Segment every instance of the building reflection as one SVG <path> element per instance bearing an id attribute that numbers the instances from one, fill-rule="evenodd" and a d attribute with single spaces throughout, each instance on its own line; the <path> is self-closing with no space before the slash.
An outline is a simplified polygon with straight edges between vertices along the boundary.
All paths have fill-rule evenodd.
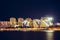
<path id="1" fill-rule="evenodd" d="M 54 40 L 54 32 L 46 32 L 46 36 L 47 40 Z"/>

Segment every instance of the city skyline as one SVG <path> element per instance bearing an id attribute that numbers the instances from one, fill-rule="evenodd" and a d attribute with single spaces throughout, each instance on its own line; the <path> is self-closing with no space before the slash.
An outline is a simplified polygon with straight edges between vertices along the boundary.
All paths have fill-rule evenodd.
<path id="1" fill-rule="evenodd" d="M 60 0 L 1 0 L 0 3 L 0 39 L 3 40 L 60 40 Z"/>
<path id="2" fill-rule="evenodd" d="M 2 2 L 1 0 L 1 5 L 0 9 L 1 7 L 0 12 L 0 20 L 9 20 L 10 17 L 15 17 L 16 18 L 20 17 L 25 18 L 29 17 L 32 18 L 39 18 L 43 16 L 53 16 L 55 18 L 55 22 L 58 22 L 56 21 L 60 22 L 60 16 L 59 18 L 60 14 L 60 2 L 57 0 L 38 0 L 40 1 L 32 0 L 27 1 L 29 0 L 20 0 L 18 1 L 14 0 L 10 1 L 4 0 Z"/>

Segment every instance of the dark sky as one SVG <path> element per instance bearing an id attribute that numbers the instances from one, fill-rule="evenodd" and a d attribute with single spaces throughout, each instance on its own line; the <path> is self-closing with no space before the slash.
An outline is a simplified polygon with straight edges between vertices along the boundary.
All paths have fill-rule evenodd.
<path id="1" fill-rule="evenodd" d="M 16 0 L 2 0 L 0 3 L 1 4 L 0 7 L 0 20 L 7 20 L 11 17 L 17 17 L 15 18 L 21 17 L 25 18 L 29 17 L 34 18 L 39 18 L 43 16 L 51 16 L 55 18 L 55 19 L 59 21 L 60 17 L 60 1 L 56 0 L 18 0 L 20 1 Z"/>

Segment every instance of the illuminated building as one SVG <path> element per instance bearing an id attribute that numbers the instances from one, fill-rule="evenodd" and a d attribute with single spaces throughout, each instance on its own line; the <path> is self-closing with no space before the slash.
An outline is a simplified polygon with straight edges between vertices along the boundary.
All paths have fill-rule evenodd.
<path id="1" fill-rule="evenodd" d="M 31 21 L 33 19 L 29 18 L 26 18 L 26 20 Z"/>
<path id="2" fill-rule="evenodd" d="M 30 18 L 26 18 L 23 22 L 23 26 L 30 27 L 32 27 L 32 19 Z"/>
<path id="3" fill-rule="evenodd" d="M 40 27 L 40 20 L 38 19 L 34 19 L 33 22 L 33 27 L 36 28 Z"/>
<path id="4" fill-rule="evenodd" d="M 49 26 L 52 26 L 53 25 L 52 20 L 53 22 L 53 18 L 51 17 L 46 17 L 46 18 L 45 22 L 49 24 Z"/>
<path id="5" fill-rule="evenodd" d="M 24 25 L 23 24 L 24 19 L 22 18 L 18 18 L 18 25 L 20 26 Z"/>
<path id="6" fill-rule="evenodd" d="M 40 20 L 40 27 L 48 27 L 54 24 L 51 22 L 52 20 L 52 18 L 46 17 L 42 17 Z"/>
<path id="7" fill-rule="evenodd" d="M 14 27 L 16 24 L 16 18 L 12 17 L 11 19 L 10 17 L 10 23 L 11 27 Z"/>
<path id="8" fill-rule="evenodd" d="M 50 26 L 46 23 L 45 23 L 44 19 L 40 19 L 40 26 L 41 28 L 46 27 Z"/>
<path id="9" fill-rule="evenodd" d="M 55 25 L 60 25 L 60 23 L 56 23 Z"/>
<path id="10" fill-rule="evenodd" d="M 26 20 L 30 23 L 27 23 L 31 28 L 33 25 L 32 19 L 30 18 L 26 18 Z"/>
<path id="11" fill-rule="evenodd" d="M 8 27 L 8 22 L 10 21 L 0 21 L 0 27 Z"/>
<path id="12" fill-rule="evenodd" d="M 10 25 L 10 21 L 7 22 L 8 27 L 10 27 L 11 23 Z"/>
<path id="13" fill-rule="evenodd" d="M 30 18 L 26 18 L 25 20 L 22 18 L 18 18 L 18 22 L 17 23 L 16 18 L 12 17 L 11 19 L 10 17 L 10 21 L 0 21 L 0 27 L 8 27 L 6 26 L 11 27 L 32 27 L 37 28 L 41 27 L 41 28 L 45 27 L 49 27 L 49 26 L 53 25 L 52 20 L 54 19 L 51 17 L 43 17 L 40 19 L 33 19 L 33 20 Z"/>

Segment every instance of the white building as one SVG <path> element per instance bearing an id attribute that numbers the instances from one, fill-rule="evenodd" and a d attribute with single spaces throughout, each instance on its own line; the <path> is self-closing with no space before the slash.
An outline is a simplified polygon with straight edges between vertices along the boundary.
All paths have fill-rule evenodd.
<path id="1" fill-rule="evenodd" d="M 52 25 L 53 25 L 52 20 L 52 18 L 48 17 L 44 17 L 40 19 L 40 27 L 48 27 Z"/>
<path id="2" fill-rule="evenodd" d="M 40 20 L 38 19 L 34 19 L 33 22 L 33 27 L 35 28 L 40 27 Z"/>

